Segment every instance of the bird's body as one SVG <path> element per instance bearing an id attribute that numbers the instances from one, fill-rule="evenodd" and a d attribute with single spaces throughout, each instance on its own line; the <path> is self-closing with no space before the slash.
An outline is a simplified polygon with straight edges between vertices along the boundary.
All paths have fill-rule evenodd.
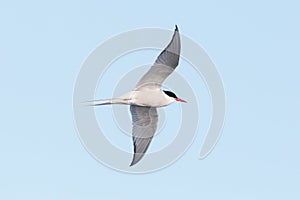
<path id="1" fill-rule="evenodd" d="M 141 160 L 146 152 L 151 142 L 157 128 L 158 116 L 156 108 L 166 106 L 174 102 L 186 102 L 186 101 L 177 97 L 173 92 L 161 90 L 161 86 L 163 82 L 174 70 L 178 65 L 180 54 L 180 39 L 177 25 L 176 27 L 171 41 L 168 45 L 160 54 L 157 58 L 154 64 L 150 69 L 139 81 L 133 90 L 119 97 L 111 99 L 90 101 L 90 103 L 94 106 L 110 104 L 125 104 L 130 105 L 130 109 L 132 117 L 132 133 L 134 145 L 134 154 L 133 159 L 130 165 L 131 166 L 135 164 Z"/>
<path id="2" fill-rule="evenodd" d="M 171 98 L 162 91 L 163 90 L 157 89 L 151 89 L 153 90 L 141 91 L 133 91 L 134 95 L 133 94 L 132 105 L 142 106 L 155 107 L 161 107 L 166 106 L 176 101 L 174 98 Z"/>
<path id="3" fill-rule="evenodd" d="M 99 100 L 93 101 L 94 105 L 115 104 L 123 104 L 140 106 L 151 107 L 161 107 L 166 106 L 176 101 L 174 98 L 171 98 L 167 95 L 161 90 L 157 88 L 154 89 L 140 91 L 136 90 L 131 91 L 119 97 L 111 99 L 105 100 Z"/>

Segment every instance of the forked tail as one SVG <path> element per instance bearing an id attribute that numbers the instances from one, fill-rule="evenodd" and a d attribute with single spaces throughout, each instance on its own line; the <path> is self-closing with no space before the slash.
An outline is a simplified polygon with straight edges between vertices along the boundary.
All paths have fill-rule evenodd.
<path id="1" fill-rule="evenodd" d="M 115 98 L 112 99 L 99 100 L 95 100 L 89 101 L 83 102 L 83 103 L 88 106 L 98 106 L 102 105 L 115 104 L 129 104 L 129 100 L 125 99 Z"/>

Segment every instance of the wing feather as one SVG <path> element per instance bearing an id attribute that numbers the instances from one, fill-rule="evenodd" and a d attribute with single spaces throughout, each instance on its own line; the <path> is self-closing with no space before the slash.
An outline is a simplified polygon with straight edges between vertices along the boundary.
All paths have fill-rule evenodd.
<path id="1" fill-rule="evenodd" d="M 132 125 L 133 123 L 132 132 L 134 148 L 134 152 L 133 159 L 130 165 L 131 166 L 135 164 L 141 160 L 146 152 L 151 142 L 157 128 L 158 117 L 156 108 L 152 107 L 147 107 L 131 105 L 130 108 L 131 113 L 132 117 Z"/>
<path id="2" fill-rule="evenodd" d="M 157 58 L 155 62 L 148 72 L 141 78 L 136 86 L 135 90 L 141 90 L 145 87 L 155 87 L 160 88 L 163 82 L 174 70 L 178 65 L 179 61 L 181 45 L 178 27 L 176 26 L 174 33 L 170 42 L 167 46 L 160 54 Z"/>

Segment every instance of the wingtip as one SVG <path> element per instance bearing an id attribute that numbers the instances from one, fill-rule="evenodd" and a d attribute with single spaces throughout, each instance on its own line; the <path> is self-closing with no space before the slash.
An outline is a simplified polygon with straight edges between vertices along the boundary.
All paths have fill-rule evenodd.
<path id="1" fill-rule="evenodd" d="M 175 25 L 175 31 L 178 31 L 178 27 L 179 26 Z"/>
<path id="2" fill-rule="evenodd" d="M 131 164 L 128 166 L 130 167 L 134 166 L 137 162 L 134 160 L 132 160 Z"/>
<path id="3" fill-rule="evenodd" d="M 145 153 L 135 153 L 133 156 L 133 158 L 130 165 L 129 166 L 131 167 L 135 165 L 139 162 L 141 162 L 139 161 L 143 158 L 144 154 Z"/>

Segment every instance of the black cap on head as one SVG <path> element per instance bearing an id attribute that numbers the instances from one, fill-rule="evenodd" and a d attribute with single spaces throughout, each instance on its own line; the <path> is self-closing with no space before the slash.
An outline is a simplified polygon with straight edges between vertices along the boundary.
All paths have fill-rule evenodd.
<path id="1" fill-rule="evenodd" d="M 170 97 L 177 98 L 177 96 L 175 95 L 176 94 L 170 91 L 166 91 L 164 90 L 162 91 Z"/>

